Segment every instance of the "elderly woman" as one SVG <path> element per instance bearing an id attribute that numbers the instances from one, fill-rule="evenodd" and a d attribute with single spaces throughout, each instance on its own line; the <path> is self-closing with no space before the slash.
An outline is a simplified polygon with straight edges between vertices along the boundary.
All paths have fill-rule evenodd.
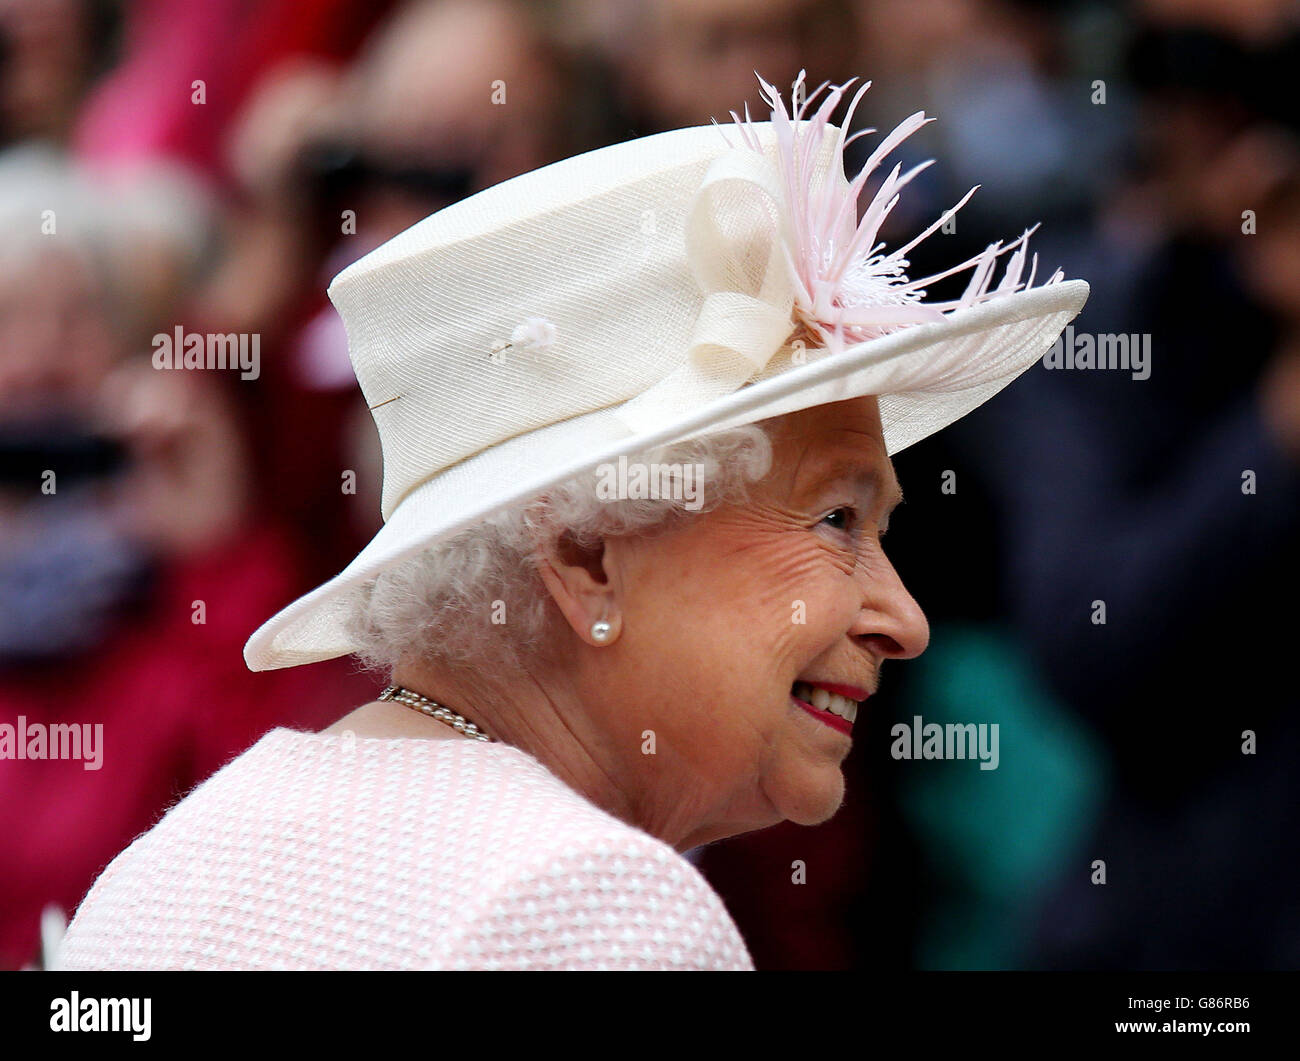
<path id="1" fill-rule="evenodd" d="M 857 714 L 877 687 L 884 660 L 915 657 L 928 643 L 927 622 L 886 558 L 880 541 L 900 493 L 889 455 L 975 408 L 1035 361 L 1083 306 L 1087 285 L 1055 275 L 1035 289 L 1023 238 L 957 266 L 972 273 L 961 299 L 924 303 L 926 280 L 907 280 L 905 254 L 926 234 L 886 255 L 875 236 L 909 174 L 893 168 L 857 218 L 858 197 L 881 160 L 925 119 L 916 114 L 885 139 L 852 182 L 843 174 L 844 131 L 828 123 L 848 85 L 805 96 L 800 77 L 793 120 L 775 89 L 763 83 L 772 121 L 678 130 L 589 153 L 507 181 L 427 218 L 344 271 L 329 290 L 346 324 L 353 363 L 382 438 L 384 527 L 345 571 L 265 623 L 244 650 L 255 671 L 354 654 L 385 671 L 391 686 L 320 735 L 276 729 L 192 793 L 110 865 L 83 902 L 65 940 L 60 963 L 73 968 L 752 968 L 745 946 L 719 899 L 682 853 L 697 845 L 788 820 L 814 826 L 836 813 Z"/>

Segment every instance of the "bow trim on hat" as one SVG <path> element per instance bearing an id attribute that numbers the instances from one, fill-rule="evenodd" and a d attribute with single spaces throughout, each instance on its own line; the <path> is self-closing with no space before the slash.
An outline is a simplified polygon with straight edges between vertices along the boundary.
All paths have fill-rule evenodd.
<path id="1" fill-rule="evenodd" d="M 778 175 L 772 162 L 761 154 L 733 151 L 714 161 L 694 199 L 686 225 L 687 258 L 699 286 L 706 296 L 694 328 L 689 355 L 703 367 L 712 366 L 722 372 L 745 372 L 738 385 L 763 368 L 791 333 L 795 290 L 782 259 L 781 231 L 782 207 Z M 754 261 L 764 262 L 756 275 L 751 275 Z"/>
<path id="2" fill-rule="evenodd" d="M 795 331 L 794 311 L 797 294 L 794 279 L 786 263 L 783 194 L 777 165 L 763 153 L 734 148 L 714 161 L 696 193 L 688 213 L 685 232 L 687 258 L 696 281 L 705 296 L 695 322 L 685 364 L 619 410 L 622 420 L 634 429 L 652 427 L 674 411 L 733 392 L 762 371 Z"/>
<path id="3" fill-rule="evenodd" d="M 804 117 L 828 82 L 799 103 L 792 121 L 776 88 L 759 78 L 776 136 L 776 160 L 767 154 L 746 111 L 745 120 L 731 112 L 742 141 L 710 166 L 690 208 L 686 229 L 687 256 L 704 297 L 684 364 L 620 408 L 620 418 L 635 431 L 650 430 L 673 415 L 736 391 L 766 369 L 774 356 L 796 338 L 832 353 L 918 323 L 944 319 L 944 313 L 1032 287 L 1038 260 L 1034 254 L 1027 279 L 1021 283 L 1031 228 L 1004 247 L 999 240 L 962 264 L 920 280 L 907 279 L 908 253 L 950 219 L 972 196 L 976 187 L 909 243 L 887 254 L 876 235 L 898 201 L 900 190 L 934 161 L 925 161 L 903 174 L 899 164 L 885 178 L 859 221 L 857 200 L 884 157 L 930 120 L 921 112 L 911 115 L 883 139 L 851 182 L 844 178 L 843 157 L 848 144 L 872 128 L 847 137 L 854 111 L 871 82 L 860 85 L 838 130 L 828 120 L 856 78 L 832 89 L 810 119 Z M 922 301 L 929 284 L 969 269 L 974 271 L 961 298 L 933 304 Z M 998 257 L 1012 251 L 1000 283 L 990 290 Z M 802 71 L 792 88 L 796 102 L 801 99 L 805 76 Z M 1058 283 L 1064 276 L 1058 269 L 1045 283 Z"/>

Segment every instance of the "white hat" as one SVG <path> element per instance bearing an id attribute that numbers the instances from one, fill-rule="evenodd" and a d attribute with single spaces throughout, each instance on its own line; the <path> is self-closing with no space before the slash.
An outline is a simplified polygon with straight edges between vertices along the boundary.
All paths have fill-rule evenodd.
<path id="1" fill-rule="evenodd" d="M 946 272 L 973 271 L 965 296 L 953 302 L 924 304 L 925 281 L 908 281 L 906 252 L 956 211 L 965 198 L 908 245 L 887 254 L 876 243 L 876 231 L 917 168 L 903 175 L 896 166 L 858 222 L 857 196 L 882 158 L 928 119 L 915 114 L 885 138 L 853 182 L 843 175 L 844 132 L 827 121 L 848 86 L 834 87 L 813 116 L 805 119 L 819 88 L 789 116 L 776 90 L 763 82 L 771 122 L 737 121 L 730 134 L 717 124 L 662 133 L 580 155 L 506 181 L 431 215 L 342 271 L 328 289 L 346 327 L 352 364 L 382 439 L 384 526 L 343 572 L 276 614 L 250 637 L 243 654 L 253 671 L 298 665 L 351 654 L 343 606 L 351 590 L 398 562 L 476 523 L 501 506 L 531 498 L 573 476 L 658 445 L 836 401 L 877 394 L 888 452 L 896 453 L 977 408 L 1043 355 L 1088 298 L 1088 284 L 1054 275 L 1038 288 L 1022 278 L 1028 233 Z M 1012 251 L 998 286 L 991 285 L 998 255 Z"/>

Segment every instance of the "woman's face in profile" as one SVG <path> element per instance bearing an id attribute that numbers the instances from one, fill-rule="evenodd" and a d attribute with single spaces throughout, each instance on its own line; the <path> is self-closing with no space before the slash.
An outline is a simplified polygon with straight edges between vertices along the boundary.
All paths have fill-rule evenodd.
<path id="1" fill-rule="evenodd" d="M 874 692 L 883 659 L 916 657 L 928 643 L 928 623 L 882 550 L 881 533 L 899 495 L 874 396 L 804 410 L 772 421 L 773 467 L 745 504 L 720 507 L 661 535 L 607 542 L 621 586 L 621 636 L 595 656 L 600 687 L 590 694 L 625 748 L 639 749 L 623 761 L 638 783 L 619 786 L 643 799 L 641 826 L 681 848 L 788 820 L 811 826 L 830 818 L 843 800 L 842 762 L 853 744 L 846 726 L 811 713 L 792 698 L 796 682 L 818 682 Z M 644 733 L 654 731 L 652 755 Z"/>

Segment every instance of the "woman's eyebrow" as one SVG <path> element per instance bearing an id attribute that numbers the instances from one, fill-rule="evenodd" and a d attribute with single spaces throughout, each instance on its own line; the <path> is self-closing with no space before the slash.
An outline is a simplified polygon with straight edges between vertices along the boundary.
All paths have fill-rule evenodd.
<path id="1" fill-rule="evenodd" d="M 841 481 L 868 488 L 879 498 L 886 516 L 903 501 L 903 493 L 891 463 L 886 464 L 887 474 L 878 463 L 864 462 L 861 458 L 840 459 L 826 463 L 811 480 L 812 485 L 819 486 Z"/>

